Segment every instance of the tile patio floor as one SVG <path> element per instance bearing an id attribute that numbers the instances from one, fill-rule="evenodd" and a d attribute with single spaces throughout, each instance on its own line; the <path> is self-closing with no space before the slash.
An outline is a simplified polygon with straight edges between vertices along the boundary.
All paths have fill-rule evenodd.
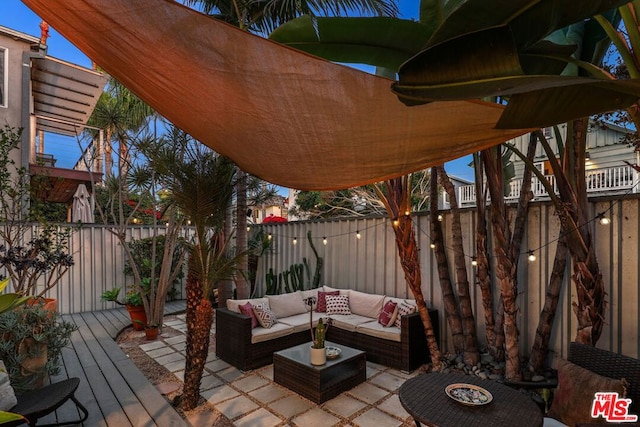
<path id="1" fill-rule="evenodd" d="M 245 373 L 215 357 L 215 351 L 210 351 L 201 385 L 201 394 L 238 427 L 273 427 L 278 426 L 317 427 L 339 426 L 386 427 L 413 426 L 413 421 L 400 404 L 397 393 L 403 381 L 419 373 L 406 374 L 394 369 L 367 362 L 367 381 L 320 406 L 273 382 L 273 364 Z M 186 335 L 185 315 L 181 314 L 167 319 L 164 324 L 184 334 L 167 338 L 160 336 L 158 340 L 140 346 L 147 354 L 172 372 L 178 379 L 183 380 L 185 358 L 184 354 Z M 202 419 L 197 421 L 198 427 L 202 427 Z"/>

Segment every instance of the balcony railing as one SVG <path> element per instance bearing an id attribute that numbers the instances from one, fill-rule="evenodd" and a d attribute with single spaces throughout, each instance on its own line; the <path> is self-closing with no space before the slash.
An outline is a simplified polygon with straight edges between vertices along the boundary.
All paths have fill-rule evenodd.
<path id="1" fill-rule="evenodd" d="M 640 192 L 638 189 L 639 175 L 632 167 L 626 165 L 617 167 L 590 170 L 586 171 L 586 187 L 589 195 L 619 194 L 627 192 Z M 475 188 L 474 184 L 458 187 L 458 202 L 461 207 L 466 207 L 475 206 L 476 202 Z M 532 180 L 532 190 L 534 194 L 534 200 L 544 200 L 549 198 L 547 191 L 538 178 L 534 177 Z M 504 198 L 508 201 L 515 201 L 519 198 L 522 181 L 522 179 L 515 179 L 510 182 L 510 195 Z M 557 188 L 554 175 L 545 175 L 547 179 L 557 195 Z M 448 203 L 445 203 L 445 207 L 448 207 Z"/>

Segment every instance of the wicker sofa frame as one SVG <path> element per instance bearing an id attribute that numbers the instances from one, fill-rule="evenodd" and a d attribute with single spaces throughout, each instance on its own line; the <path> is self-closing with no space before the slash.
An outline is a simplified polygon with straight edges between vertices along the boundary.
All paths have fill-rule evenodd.
<path id="1" fill-rule="evenodd" d="M 570 342 L 568 361 L 584 368 L 599 375 L 610 378 L 619 379 L 624 378 L 629 384 L 626 397 L 632 399 L 630 407 L 630 411 L 635 414 L 640 414 L 640 360 L 618 354 L 613 352 L 574 342 Z"/>
<path id="2" fill-rule="evenodd" d="M 219 358 L 244 371 L 258 368 L 272 363 L 274 352 L 310 341 L 309 330 L 299 332 L 257 343 L 251 343 L 251 317 L 234 312 L 226 308 L 217 308 L 216 313 L 216 354 Z M 430 361 L 429 353 L 422 323 L 418 312 L 403 317 L 400 342 L 392 341 L 334 327 L 330 327 L 327 333 L 327 340 L 365 351 L 367 360 L 404 371 L 409 372 Z M 439 334 L 438 311 L 430 309 L 429 314 L 439 343 Z"/>

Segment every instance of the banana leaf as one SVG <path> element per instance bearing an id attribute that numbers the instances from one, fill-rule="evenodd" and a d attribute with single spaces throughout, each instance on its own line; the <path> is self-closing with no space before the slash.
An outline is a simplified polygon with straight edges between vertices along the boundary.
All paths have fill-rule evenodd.
<path id="1" fill-rule="evenodd" d="M 494 0 L 489 8 L 486 0 L 451 0 L 446 3 L 444 12 L 445 18 L 428 43 L 427 48 L 461 36 L 484 31 L 497 26 L 510 26 L 514 35 L 514 41 L 519 50 L 523 51 L 530 47 L 556 30 L 618 7 L 629 2 L 629 0 L 511 0 Z"/>
<path id="2" fill-rule="evenodd" d="M 335 62 L 346 63 L 367 64 L 397 71 L 400 65 L 422 49 L 433 32 L 435 28 L 414 21 L 383 17 L 359 18 L 315 18 L 304 16 L 283 24 L 270 34 L 269 39 Z"/>

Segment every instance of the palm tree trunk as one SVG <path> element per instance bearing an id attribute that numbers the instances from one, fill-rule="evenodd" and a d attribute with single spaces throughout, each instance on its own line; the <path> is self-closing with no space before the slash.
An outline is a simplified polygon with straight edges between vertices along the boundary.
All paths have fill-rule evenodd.
<path id="1" fill-rule="evenodd" d="M 208 353 L 211 327 L 213 322 L 213 312 L 211 301 L 207 298 L 203 298 L 198 305 L 193 319 L 194 323 L 194 328 L 188 331 L 188 337 L 190 338 L 187 343 L 183 394 L 181 404 L 182 410 L 192 410 L 197 406 L 200 396 L 199 392 L 202 376 Z"/>
<path id="2" fill-rule="evenodd" d="M 415 299 L 419 314 L 422 320 L 434 370 L 440 370 L 442 366 L 440 349 L 436 339 L 433 327 L 422 292 L 421 285 L 421 273 L 419 257 L 413 225 L 410 216 L 403 216 L 398 217 L 398 225 L 394 227 L 395 238 L 402 267 L 405 275 L 405 279 L 411 290 Z"/>
<path id="3" fill-rule="evenodd" d="M 470 366 L 476 365 L 480 361 L 480 356 L 477 343 L 477 339 L 476 324 L 471 301 L 468 277 L 466 266 L 466 258 L 464 252 L 462 237 L 462 229 L 460 220 L 460 216 L 455 189 L 448 177 L 443 166 L 438 166 L 438 180 L 449 196 L 452 219 L 452 244 L 454 256 L 454 261 L 458 294 L 458 300 L 462 322 L 464 337 L 464 344 L 463 359 L 465 363 Z"/>
<path id="4" fill-rule="evenodd" d="M 476 259 L 477 263 L 476 272 L 476 278 L 481 294 L 484 312 L 485 326 L 485 330 L 488 351 L 497 361 L 499 355 L 503 355 L 501 349 L 497 347 L 496 324 L 494 315 L 493 292 L 487 243 L 488 239 L 488 233 L 486 213 L 486 195 L 483 178 L 482 165 L 478 154 L 474 154 L 475 185 L 476 199 Z"/>
<path id="5" fill-rule="evenodd" d="M 238 299 L 246 299 L 251 297 L 250 293 L 251 287 L 248 278 L 248 274 L 247 243 L 247 212 L 248 208 L 247 203 L 247 176 L 245 172 L 238 168 L 238 181 L 236 187 L 237 206 L 236 221 L 237 225 L 236 234 L 236 254 L 242 254 L 238 262 L 238 273 L 235 279 Z"/>
<path id="6" fill-rule="evenodd" d="M 430 173 L 430 224 L 431 238 L 432 242 L 435 246 L 433 252 L 436 259 L 437 268 L 447 322 L 450 328 L 455 352 L 461 354 L 464 350 L 464 335 L 461 317 L 450 275 L 445 248 L 444 239 L 441 223 L 438 219 L 438 185 L 437 187 L 438 168 L 432 167 Z"/>
<path id="7" fill-rule="evenodd" d="M 386 195 L 378 187 L 374 187 L 378 195 L 385 206 L 390 217 L 393 221 L 393 228 L 400 261 L 405 275 L 405 280 L 411 291 L 416 301 L 418 311 L 422 320 L 434 370 L 439 370 L 443 367 L 440 350 L 428 312 L 421 287 L 421 273 L 419 255 L 413 225 L 410 214 L 411 208 L 410 187 L 410 175 L 385 181 Z"/>
<path id="8" fill-rule="evenodd" d="M 533 345 L 530 353 L 529 364 L 529 369 L 533 372 L 538 373 L 542 372 L 545 367 L 551 333 L 555 318 L 558 303 L 566 268 L 567 260 L 569 253 L 565 238 L 562 234 L 558 241 L 549 284 L 547 288 L 544 307 L 540 315 L 539 321 Z"/>
<path id="9" fill-rule="evenodd" d="M 226 307 L 226 303 L 227 299 L 233 299 L 233 281 L 224 279 L 220 281 L 218 285 L 218 297 L 217 301 L 219 307 Z M 225 238 L 231 235 L 232 231 L 232 207 L 228 207 L 226 211 L 223 231 Z"/>
<path id="10" fill-rule="evenodd" d="M 497 166 L 501 161 L 500 151 L 494 149 L 482 151 L 482 156 L 491 196 L 491 216 L 494 234 L 494 253 L 496 257 L 496 275 L 504 307 L 504 326 L 506 358 L 505 377 L 510 380 L 519 380 L 521 376 L 518 344 L 519 334 L 517 323 L 518 306 L 516 301 L 517 293 L 517 287 L 512 275 L 514 267 L 508 252 L 510 242 L 508 225 L 502 190 L 502 168 Z"/>

